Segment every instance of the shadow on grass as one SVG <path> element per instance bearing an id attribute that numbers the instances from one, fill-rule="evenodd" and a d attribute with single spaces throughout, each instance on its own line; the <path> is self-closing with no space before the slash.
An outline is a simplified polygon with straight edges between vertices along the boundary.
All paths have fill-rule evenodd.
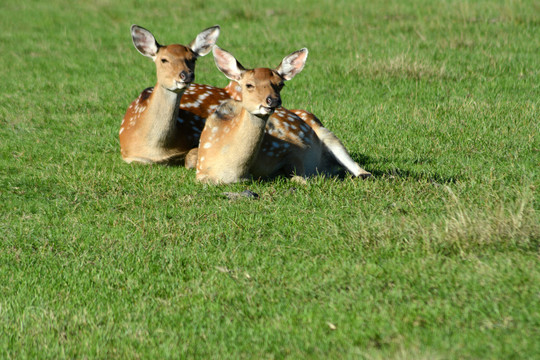
<path id="1" fill-rule="evenodd" d="M 393 179 L 397 178 L 402 179 L 409 179 L 417 181 L 428 181 L 441 184 L 450 184 L 455 183 L 458 179 L 458 175 L 444 175 L 433 172 L 420 172 L 412 170 L 393 167 L 386 170 L 371 169 L 382 162 L 387 163 L 391 163 L 391 159 L 380 159 L 376 161 L 372 158 L 364 154 L 352 152 L 351 157 L 362 167 L 373 174 L 371 175 L 376 178 L 386 178 Z M 345 173 L 338 177 L 347 176 L 347 174 Z M 417 161 L 412 164 L 418 164 Z"/>
<path id="2" fill-rule="evenodd" d="M 383 167 L 385 163 L 392 163 L 392 159 L 377 159 L 377 160 L 364 154 L 356 152 L 351 152 L 350 155 L 360 166 L 371 173 L 373 176 L 367 179 L 387 178 L 388 179 L 397 179 L 420 181 L 427 181 L 442 184 L 450 184 L 455 183 L 458 179 L 458 175 L 443 175 L 438 173 L 425 171 L 421 172 L 407 169 L 392 167 L 385 170 L 381 170 L 373 169 L 373 167 L 378 168 Z M 326 177 L 343 180 L 351 176 L 350 173 L 341 168 L 335 175 Z M 275 176 L 263 179 L 252 179 L 253 182 L 271 182 L 280 179 L 286 180 L 288 177 L 281 175 Z M 159 164 L 172 167 L 184 167 L 184 160 L 178 161 L 170 160 Z M 410 163 L 414 165 L 429 163 L 431 161 L 421 161 L 416 160 Z M 381 163 L 383 166 L 379 166 Z"/>

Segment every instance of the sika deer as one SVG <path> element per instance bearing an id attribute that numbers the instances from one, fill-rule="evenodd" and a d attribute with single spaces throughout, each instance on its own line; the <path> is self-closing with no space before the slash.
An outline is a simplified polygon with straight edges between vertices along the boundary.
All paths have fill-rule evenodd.
<path id="1" fill-rule="evenodd" d="M 177 44 L 165 46 L 160 45 L 149 31 L 135 24 L 131 28 L 132 41 L 137 50 L 143 55 L 151 58 L 156 63 L 157 83 L 154 87 L 144 90 L 137 99 L 132 102 L 125 115 L 119 133 L 121 154 L 125 162 L 162 163 L 183 161 L 187 152 L 198 145 L 199 135 L 204 123 L 204 118 L 197 115 L 201 112 L 186 112 L 179 109 L 180 101 L 183 93 L 194 79 L 195 62 L 198 57 L 208 54 L 215 44 L 220 32 L 219 25 L 204 30 L 187 46 Z"/>
<path id="2" fill-rule="evenodd" d="M 249 177 L 264 178 L 280 175 L 290 176 L 294 174 L 305 177 L 319 173 L 333 174 L 337 160 L 356 176 L 366 177 L 370 175 L 353 161 L 337 137 L 323 127 L 319 120 L 311 114 L 302 110 L 298 110 L 298 115 L 283 108 L 279 108 L 281 103 L 280 92 L 283 86 L 283 82 L 291 79 L 304 68 L 308 52 L 305 48 L 288 55 L 276 69 L 261 68 L 247 70 L 229 53 L 215 46 L 213 52 L 217 67 L 233 82 L 228 87 L 231 95 L 237 99 L 223 103 L 208 119 L 201 136 L 198 152 L 197 171 L 196 177 L 200 181 L 214 183 L 228 183 L 237 182 Z M 304 116 L 305 123 L 299 116 Z"/>

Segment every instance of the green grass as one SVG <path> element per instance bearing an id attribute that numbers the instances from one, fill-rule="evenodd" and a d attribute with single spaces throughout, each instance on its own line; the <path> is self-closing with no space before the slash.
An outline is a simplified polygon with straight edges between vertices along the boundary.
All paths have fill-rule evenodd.
<path id="1" fill-rule="evenodd" d="M 0 358 L 217 358 L 514 359 L 540 358 L 540 244 L 539 189 L 540 7 L 536 1 L 256 1 L 249 4 L 230 0 L 184 1 L 20 1 L 1 2 L 0 9 L 0 90 Z M 133 22 L 150 29 L 161 43 L 189 43 L 204 27 L 221 24 L 220 46 L 231 51 L 246 66 L 277 66 L 285 55 L 306 45 L 310 51 L 307 67 L 281 92 L 285 106 L 310 110 L 341 138 L 355 159 L 376 176 L 370 180 L 314 178 L 305 186 L 282 180 L 215 187 L 198 185 L 193 172 L 177 167 L 127 165 L 121 161 L 117 134 L 125 109 L 141 90 L 155 83 L 154 65 L 133 48 L 128 29 Z M 208 56 L 198 61 L 197 82 L 222 86 L 227 83 Z M 261 195 L 258 200 L 227 200 L 223 192 L 249 189 Z"/>

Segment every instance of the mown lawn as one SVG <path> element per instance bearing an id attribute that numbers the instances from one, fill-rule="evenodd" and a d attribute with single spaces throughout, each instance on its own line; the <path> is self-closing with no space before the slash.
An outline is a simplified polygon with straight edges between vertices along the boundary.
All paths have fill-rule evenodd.
<path id="1" fill-rule="evenodd" d="M 298 0 L 244 3 L 230 0 L 186 1 L 114 1 L 20 0 L 0 3 L 0 90 L 0 358 L 205 358 L 496 359 L 530 359 L 540 357 L 540 231 L 539 202 L 540 5 L 534 1 L 310 1 Z M 128 30 L 133 22 L 150 29 L 161 43 L 189 43 L 200 30 L 217 23 L 223 28 L 218 44 L 232 52 L 245 66 L 277 66 L 284 55 L 305 46 L 310 50 L 307 66 L 281 93 L 285 107 L 310 109 L 339 136 L 357 161 L 374 174 L 371 180 L 315 178 L 303 186 L 283 179 L 215 187 L 199 185 L 193 172 L 179 167 L 128 165 L 119 157 L 118 128 L 128 104 L 145 88 L 155 83 L 154 65 L 133 48 Z M 227 83 L 208 55 L 197 62 L 197 82 L 223 86 Z M 260 195 L 259 199 L 228 200 L 223 193 L 249 189 Z"/>

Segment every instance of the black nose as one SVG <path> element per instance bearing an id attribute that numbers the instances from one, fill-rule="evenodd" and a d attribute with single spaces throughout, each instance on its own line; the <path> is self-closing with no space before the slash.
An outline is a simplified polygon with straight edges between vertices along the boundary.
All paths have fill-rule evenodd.
<path id="1" fill-rule="evenodd" d="M 266 103 L 267 103 L 269 107 L 276 108 L 280 106 L 281 106 L 281 101 L 280 97 L 274 97 L 268 96 L 266 99 Z"/>
<path id="2" fill-rule="evenodd" d="M 189 82 L 193 82 L 194 78 L 194 73 L 190 71 L 190 72 L 183 71 L 180 73 L 180 77 L 182 81 L 187 83 Z"/>

